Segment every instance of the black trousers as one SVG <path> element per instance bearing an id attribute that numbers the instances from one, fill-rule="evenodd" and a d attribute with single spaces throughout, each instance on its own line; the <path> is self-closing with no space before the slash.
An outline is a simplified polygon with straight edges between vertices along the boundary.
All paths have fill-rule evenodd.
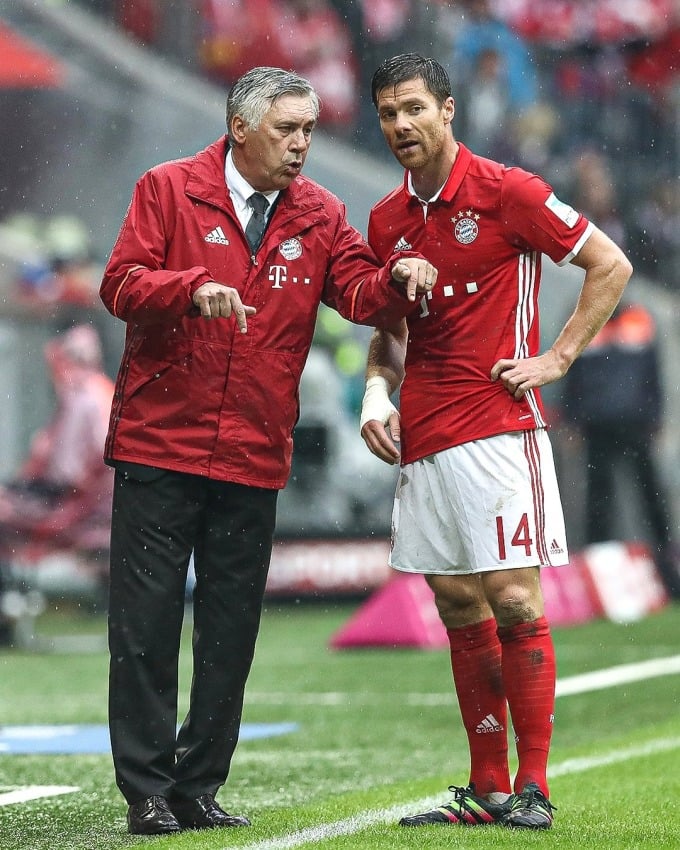
<path id="1" fill-rule="evenodd" d="M 142 475 L 116 470 L 112 518 L 109 617 L 109 725 L 117 785 L 129 804 L 153 795 L 188 799 L 216 791 L 226 780 L 238 738 L 245 686 L 254 654 L 274 533 L 277 491 L 213 481 L 192 475 L 142 468 Z M 178 732 L 178 661 L 188 565 L 193 550 L 196 579 L 193 610 L 193 670 L 189 711 Z"/>

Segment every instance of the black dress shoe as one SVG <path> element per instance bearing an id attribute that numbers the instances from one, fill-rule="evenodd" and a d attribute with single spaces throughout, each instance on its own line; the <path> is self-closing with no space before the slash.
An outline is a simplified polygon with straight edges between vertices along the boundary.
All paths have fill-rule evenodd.
<path id="1" fill-rule="evenodd" d="M 128 833 L 142 835 L 156 835 L 179 832 L 181 828 L 178 821 L 170 809 L 166 798 L 159 796 L 152 796 L 129 806 L 127 814 Z"/>
<path id="2" fill-rule="evenodd" d="M 224 811 L 216 802 L 212 794 L 204 794 L 195 799 L 185 800 L 174 798 L 171 803 L 173 811 L 182 829 L 208 829 L 250 826 L 250 822 L 246 817 L 232 815 Z"/>

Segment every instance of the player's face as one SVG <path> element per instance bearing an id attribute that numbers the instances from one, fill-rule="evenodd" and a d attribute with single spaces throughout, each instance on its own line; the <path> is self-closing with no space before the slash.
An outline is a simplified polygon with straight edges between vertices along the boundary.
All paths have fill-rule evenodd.
<path id="1" fill-rule="evenodd" d="M 311 143 L 312 132 L 315 125 L 315 112 L 311 101 L 307 96 L 286 95 L 277 100 L 265 115 L 256 129 L 248 127 L 237 116 L 234 120 L 231 133 L 234 144 L 234 158 L 239 170 L 254 189 L 262 192 L 284 189 L 300 174 Z"/>
<path id="2" fill-rule="evenodd" d="M 453 142 L 450 126 L 454 112 L 454 101 L 450 97 L 440 106 L 421 78 L 416 78 L 391 87 L 386 87 L 379 92 L 377 106 L 381 129 L 391 151 L 404 168 L 414 170 L 425 167 L 445 156 Z"/>

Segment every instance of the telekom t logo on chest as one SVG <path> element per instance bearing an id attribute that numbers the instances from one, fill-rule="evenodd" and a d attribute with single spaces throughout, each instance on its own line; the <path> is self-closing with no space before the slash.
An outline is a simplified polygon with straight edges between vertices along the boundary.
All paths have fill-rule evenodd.
<path id="1" fill-rule="evenodd" d="M 289 277 L 287 265 L 270 265 L 268 277 L 272 284 L 272 289 L 282 289 L 284 283 L 290 282 L 294 284 L 301 283 L 308 285 L 312 282 L 310 277 L 301 277 L 297 275 L 293 275 Z"/>

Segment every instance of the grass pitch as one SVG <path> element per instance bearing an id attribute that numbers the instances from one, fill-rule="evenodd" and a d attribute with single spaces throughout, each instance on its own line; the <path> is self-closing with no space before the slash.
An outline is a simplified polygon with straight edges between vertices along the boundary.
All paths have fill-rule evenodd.
<path id="1" fill-rule="evenodd" d="M 268 602 L 247 694 L 244 723 L 298 723 L 298 731 L 284 736 L 240 742 L 230 777 L 217 799 L 229 810 L 249 815 L 254 825 L 249 829 L 181 834 L 173 837 L 141 838 L 125 834 L 125 804 L 114 784 L 110 755 L 0 755 L 0 849 L 7 850 L 108 850 L 138 846 L 182 850 L 324 848 L 364 850 L 533 847 L 626 850 L 680 848 L 680 676 L 676 672 L 558 696 L 551 762 L 551 798 L 558 808 L 553 829 L 543 834 L 497 828 L 431 827 L 406 830 L 395 825 L 400 815 L 447 800 L 447 785 L 467 783 L 467 749 L 453 694 L 448 656 L 444 650 L 329 650 L 328 639 L 351 615 L 356 606 L 347 604 L 279 605 Z M 105 619 L 52 611 L 37 623 L 44 651 L 0 651 L 0 724 L 105 724 L 106 720 Z M 554 631 L 560 679 L 621 665 L 674 657 L 676 671 L 680 642 L 677 604 L 634 624 L 622 625 L 603 621 Z M 3 806 L 5 796 L 31 786 L 69 786 L 79 790 Z M 183 710 L 190 676 L 188 633 L 181 664 Z"/>

